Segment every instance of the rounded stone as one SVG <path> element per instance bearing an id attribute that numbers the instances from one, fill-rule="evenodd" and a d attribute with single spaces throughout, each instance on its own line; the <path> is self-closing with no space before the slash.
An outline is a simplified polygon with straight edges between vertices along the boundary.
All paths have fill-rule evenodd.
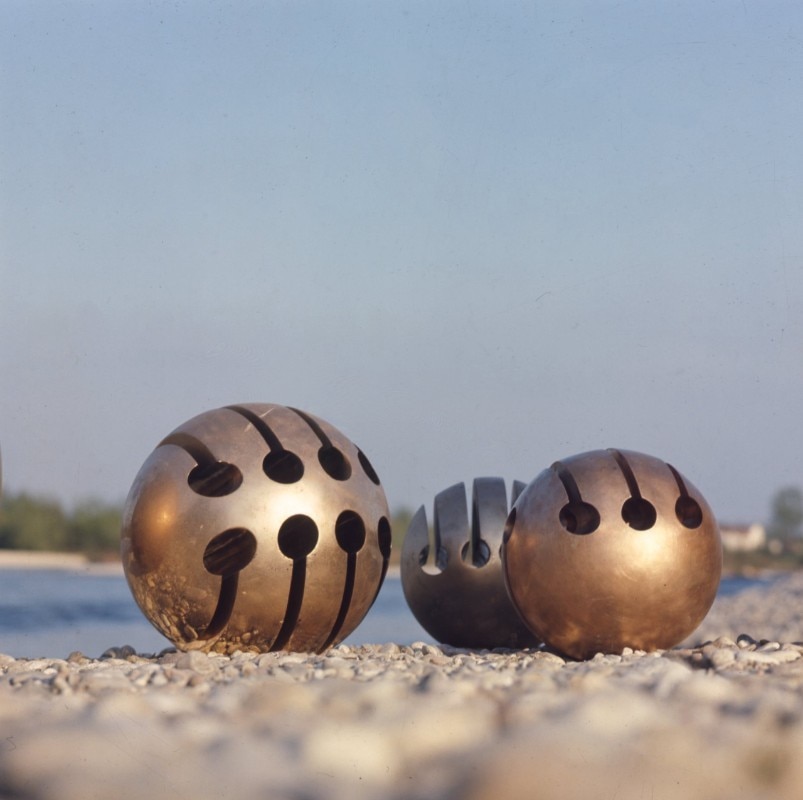
<path id="1" fill-rule="evenodd" d="M 321 651 L 349 635 L 366 615 L 384 580 L 390 554 L 391 535 L 387 502 L 378 476 L 364 453 L 336 428 L 309 413 L 278 405 L 257 403 L 229 406 L 205 412 L 182 424 L 160 442 L 137 474 L 124 507 L 121 560 L 135 600 L 151 623 L 180 649 L 224 652 L 282 650 Z"/>
<path id="2" fill-rule="evenodd" d="M 586 659 L 597 653 L 621 653 L 625 647 L 644 651 L 671 648 L 692 633 L 706 615 L 715 598 L 722 570 L 722 546 L 716 518 L 701 493 L 671 465 L 651 456 L 625 450 L 597 450 L 562 459 L 538 475 L 520 494 L 507 520 L 503 548 L 504 576 L 512 601 L 531 630 L 553 648 L 573 658 Z"/>

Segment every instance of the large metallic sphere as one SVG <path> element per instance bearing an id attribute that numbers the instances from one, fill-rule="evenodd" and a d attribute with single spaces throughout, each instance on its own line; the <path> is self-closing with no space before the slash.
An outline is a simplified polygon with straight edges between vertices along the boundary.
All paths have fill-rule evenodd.
<path id="1" fill-rule="evenodd" d="M 505 578 L 512 600 L 531 630 L 555 649 L 578 660 L 600 653 L 619 653 L 626 647 L 645 650 L 664 649 L 676 645 L 695 630 L 713 604 L 720 580 L 723 557 L 719 530 L 714 514 L 699 491 L 671 466 L 649 455 L 612 449 L 584 453 L 559 461 L 536 477 L 520 494 L 508 519 L 503 550 Z"/>
<path id="2" fill-rule="evenodd" d="M 122 534 L 122 558 L 126 576 L 137 603 L 153 625 L 179 648 L 223 652 L 280 650 L 321 651 L 353 632 L 372 604 L 387 573 L 391 536 L 386 498 L 376 473 L 363 453 L 344 435 L 324 421 L 295 409 L 267 403 L 225 407 L 201 414 L 175 429 L 159 444 L 138 472 L 125 505 Z"/>
<path id="3" fill-rule="evenodd" d="M 438 494 L 434 502 L 433 530 L 429 529 L 423 505 L 412 519 L 403 544 L 401 568 L 402 585 L 406 600 L 418 622 L 437 640 L 454 646 L 472 648 L 519 647 L 533 646 L 539 643 L 522 622 L 511 603 L 504 585 L 500 552 L 508 509 L 504 481 L 499 478 L 477 478 L 473 484 L 471 525 L 467 513 L 465 485 L 460 482 Z M 513 497 L 523 488 L 524 483 L 514 482 Z"/>

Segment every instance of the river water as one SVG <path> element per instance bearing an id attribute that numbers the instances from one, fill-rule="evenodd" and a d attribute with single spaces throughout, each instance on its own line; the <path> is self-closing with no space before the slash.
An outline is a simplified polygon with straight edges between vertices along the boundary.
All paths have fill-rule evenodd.
<path id="1" fill-rule="evenodd" d="M 124 577 L 117 572 L 61 569 L 16 569 L 0 568 L 0 652 L 20 658 L 65 657 L 75 650 L 97 658 L 109 647 L 129 644 L 139 652 L 156 653 L 171 645 L 144 617 L 134 601 Z M 390 574 L 375 603 L 362 623 L 345 641 L 354 645 L 392 641 L 398 644 L 409 644 L 415 641 L 434 642 L 432 638 L 416 621 L 405 602 L 399 576 Z M 727 578 L 720 585 L 720 595 L 729 595 L 761 583 L 757 579 Z"/>

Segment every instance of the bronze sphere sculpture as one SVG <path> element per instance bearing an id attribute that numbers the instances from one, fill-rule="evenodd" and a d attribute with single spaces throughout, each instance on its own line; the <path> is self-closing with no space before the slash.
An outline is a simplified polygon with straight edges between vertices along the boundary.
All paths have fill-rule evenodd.
<path id="1" fill-rule="evenodd" d="M 673 467 L 656 458 L 635 452 L 611 449 L 588 452 L 559 461 L 538 475 L 519 495 L 507 523 L 503 553 L 505 579 L 513 603 L 531 630 L 555 650 L 580 660 L 598 653 L 619 653 L 626 647 L 643 650 L 667 649 L 690 635 L 705 617 L 715 598 L 722 569 L 722 546 L 716 518 L 700 492 Z"/>
<path id="2" fill-rule="evenodd" d="M 138 605 L 156 628 L 179 648 L 222 652 L 283 650 L 321 651 L 349 635 L 363 619 L 383 583 L 390 555 L 391 535 L 386 498 L 377 475 L 364 453 L 332 425 L 307 413 L 279 405 L 257 403 L 230 406 L 203 413 L 183 424 L 161 441 L 137 474 L 125 504 L 122 534 L 122 558 L 126 577 Z"/>
<path id="3" fill-rule="evenodd" d="M 477 478 L 473 483 L 470 524 L 467 509 L 465 485 L 459 483 L 439 493 L 434 500 L 433 528 L 430 532 L 424 507 L 420 508 L 411 521 L 402 548 L 401 577 L 406 600 L 418 622 L 438 641 L 457 647 L 490 649 L 500 647 L 517 648 L 537 645 L 538 641 L 521 621 L 506 592 L 500 556 L 500 551 L 508 510 L 504 480 L 500 478 Z M 511 504 L 525 484 L 514 481 Z"/>

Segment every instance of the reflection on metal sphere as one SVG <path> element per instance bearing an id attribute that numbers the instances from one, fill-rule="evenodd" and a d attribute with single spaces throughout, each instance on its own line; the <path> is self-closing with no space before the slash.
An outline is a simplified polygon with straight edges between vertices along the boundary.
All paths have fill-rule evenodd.
<path id="1" fill-rule="evenodd" d="M 506 593 L 499 552 L 508 511 L 504 481 L 499 478 L 474 479 L 471 526 L 467 514 L 465 485 L 460 482 L 438 494 L 434 502 L 433 530 L 430 534 L 423 505 L 412 519 L 403 544 L 401 570 L 403 590 L 408 604 L 421 625 L 437 640 L 454 646 L 472 648 L 519 647 L 535 646 L 538 642 L 521 621 Z M 525 484 L 513 482 L 513 501 Z"/>
<path id="2" fill-rule="evenodd" d="M 695 630 L 710 609 L 718 589 L 722 565 L 722 548 L 717 521 L 701 493 L 671 466 L 646 454 L 611 449 L 585 453 L 557 462 L 534 479 L 520 494 L 508 519 L 503 550 L 505 578 L 513 602 L 530 628 L 554 649 L 579 660 L 600 653 L 620 653 L 624 647 L 645 650 L 664 649 L 676 645 Z"/>
<path id="3" fill-rule="evenodd" d="M 180 648 L 223 652 L 280 650 L 321 651 L 347 636 L 360 623 L 376 597 L 386 573 L 392 543 L 387 504 L 378 476 L 363 452 L 331 425 L 304 412 L 273 404 L 235 405 L 203 413 L 177 428 L 161 442 L 140 469 L 125 504 L 122 535 L 122 560 L 136 602 L 155 627 Z"/>

